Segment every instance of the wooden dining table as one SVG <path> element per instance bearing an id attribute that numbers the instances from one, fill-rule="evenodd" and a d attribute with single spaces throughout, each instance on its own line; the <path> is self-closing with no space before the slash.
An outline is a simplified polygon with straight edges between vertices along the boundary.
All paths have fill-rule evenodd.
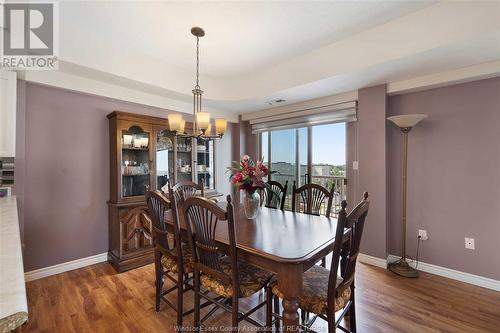
<path id="1" fill-rule="evenodd" d="M 278 289 L 284 294 L 282 316 L 284 324 L 284 332 L 296 332 L 299 323 L 298 310 L 298 297 L 301 293 L 303 283 L 302 279 L 303 273 L 332 251 L 334 242 L 337 223 L 336 219 L 262 207 L 256 219 L 246 219 L 242 204 L 234 203 L 237 255 L 239 259 L 277 274 Z M 222 251 L 228 251 L 228 230 L 226 221 L 219 221 L 216 230 L 216 240 Z M 187 232 L 182 214 L 179 214 L 181 234 Z M 167 212 L 166 223 L 172 225 L 172 216 Z M 216 204 L 225 210 L 227 202 L 219 202 Z"/>

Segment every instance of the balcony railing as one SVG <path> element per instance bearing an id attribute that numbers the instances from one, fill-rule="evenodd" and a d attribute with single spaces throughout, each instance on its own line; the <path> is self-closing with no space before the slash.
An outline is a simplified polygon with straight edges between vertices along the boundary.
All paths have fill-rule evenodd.
<path id="1" fill-rule="evenodd" d="M 312 183 L 320 185 L 330 190 L 332 185 L 334 185 L 334 195 L 332 203 L 332 208 L 331 215 L 336 217 L 341 208 L 341 202 L 346 199 L 347 191 L 347 179 L 343 176 L 312 176 L 311 179 Z M 287 195 L 285 201 L 285 210 L 291 210 L 292 202 L 292 191 L 293 181 L 296 179 L 294 175 L 277 173 L 272 175 L 272 180 L 277 181 L 284 185 L 287 180 L 288 182 L 288 186 Z M 324 202 L 321 207 L 320 214 L 325 215 L 328 202 Z M 305 182 L 301 182 L 298 186 L 303 184 Z"/>

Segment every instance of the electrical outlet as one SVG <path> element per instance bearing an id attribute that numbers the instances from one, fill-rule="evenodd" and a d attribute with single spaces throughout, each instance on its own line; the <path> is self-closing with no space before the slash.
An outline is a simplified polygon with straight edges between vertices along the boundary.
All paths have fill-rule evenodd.
<path id="1" fill-rule="evenodd" d="M 419 236 L 421 240 L 428 240 L 428 238 L 427 231 L 425 230 L 418 230 L 418 236 Z"/>
<path id="2" fill-rule="evenodd" d="M 475 250 L 475 242 L 474 238 L 465 237 L 465 248 L 468 249 Z"/>

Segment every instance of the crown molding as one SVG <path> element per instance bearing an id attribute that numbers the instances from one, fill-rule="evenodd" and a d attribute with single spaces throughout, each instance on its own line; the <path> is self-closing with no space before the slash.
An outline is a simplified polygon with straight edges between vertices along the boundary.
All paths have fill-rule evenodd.
<path id="1" fill-rule="evenodd" d="M 430 89 L 479 80 L 500 76 L 500 60 L 493 61 L 448 71 L 440 72 L 395 82 L 388 83 L 387 88 L 388 95 L 394 95 Z"/>

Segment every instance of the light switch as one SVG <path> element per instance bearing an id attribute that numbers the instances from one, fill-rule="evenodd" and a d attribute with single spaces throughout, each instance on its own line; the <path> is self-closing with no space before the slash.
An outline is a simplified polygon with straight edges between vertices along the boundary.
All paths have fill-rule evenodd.
<path id="1" fill-rule="evenodd" d="M 353 167 L 352 165 L 353 170 L 358 170 L 359 168 L 359 162 L 357 161 L 353 161 Z"/>

